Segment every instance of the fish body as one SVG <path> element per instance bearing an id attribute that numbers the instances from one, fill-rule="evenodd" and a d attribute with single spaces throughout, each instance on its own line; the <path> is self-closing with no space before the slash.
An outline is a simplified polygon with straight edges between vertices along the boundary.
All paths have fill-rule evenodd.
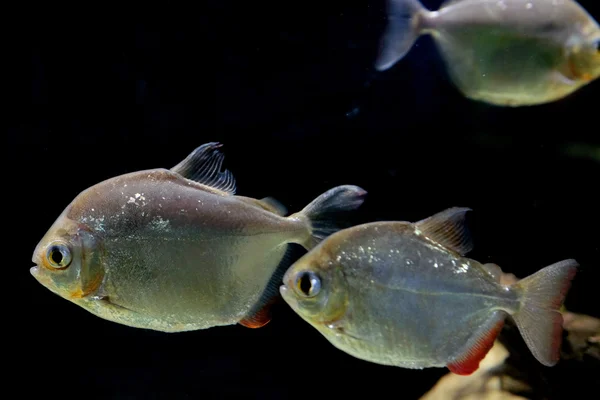
<path id="1" fill-rule="evenodd" d="M 235 195 L 235 180 L 229 171 L 220 172 L 223 157 L 217 143 L 209 143 L 198 148 L 184 161 L 172 169 L 154 169 L 129 173 L 100 182 L 79 194 L 63 212 L 34 250 L 32 274 L 47 288 L 98 316 L 125 325 L 168 332 L 203 329 L 216 326 L 240 323 L 250 327 L 263 326 L 270 318 L 265 312 L 272 297 L 269 285 L 271 279 L 277 280 L 278 266 L 288 267 L 290 245 L 297 244 L 309 249 L 336 228 L 333 220 L 327 218 L 329 211 L 351 210 L 362 203 L 365 192 L 356 186 L 339 186 L 322 195 L 301 212 L 284 218 L 285 208 L 272 199 L 259 200 Z M 324 217 L 323 223 L 310 221 L 316 217 Z M 56 256 L 62 259 L 58 263 L 52 258 Z"/>
<path id="2" fill-rule="evenodd" d="M 468 98 L 500 106 L 532 106 L 560 100 L 596 79 L 600 74 L 600 26 L 588 12 L 573 0 L 455 0 L 444 3 L 438 11 L 429 11 L 417 0 L 388 0 L 389 22 L 383 36 L 379 55 L 376 64 L 378 70 L 386 70 L 405 56 L 420 35 L 430 34 L 441 53 L 452 83 Z"/>
<path id="3" fill-rule="evenodd" d="M 294 263 L 284 275 L 281 293 L 284 299 L 300 316 L 314 327 L 336 347 L 355 357 L 375 363 L 415 369 L 445 366 L 457 374 L 467 375 L 475 371 L 495 340 L 508 316 L 514 318 L 534 356 L 545 365 L 552 365 L 557 361 L 561 335 L 561 315 L 558 311 L 575 273 L 577 263 L 571 259 L 552 265 L 513 285 L 501 285 L 502 271 L 496 264 L 482 264 L 463 255 L 472 247 L 464 222 L 465 208 L 452 208 L 417 223 L 401 222 L 376 222 L 355 226 L 335 233 Z"/>

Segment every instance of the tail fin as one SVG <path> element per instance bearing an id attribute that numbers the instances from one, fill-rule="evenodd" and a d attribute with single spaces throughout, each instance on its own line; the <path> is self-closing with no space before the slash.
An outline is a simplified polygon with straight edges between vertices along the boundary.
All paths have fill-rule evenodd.
<path id="1" fill-rule="evenodd" d="M 346 185 L 333 188 L 322 194 L 305 207 L 302 211 L 292 215 L 288 218 L 306 219 L 310 227 L 310 236 L 305 242 L 300 244 L 308 250 L 314 247 L 326 237 L 342 228 L 343 219 L 341 213 L 352 211 L 361 206 L 365 199 L 367 192 L 358 186 Z"/>
<path id="2" fill-rule="evenodd" d="M 418 0 L 387 0 L 387 8 L 388 22 L 382 37 L 378 57 L 374 67 L 380 71 L 388 69 L 407 54 L 420 34 L 420 28 L 419 17 L 428 11 Z"/>
<path id="3" fill-rule="evenodd" d="M 536 359 L 545 366 L 554 366 L 560 358 L 560 349 L 562 340 L 563 320 L 560 310 L 579 265 L 574 259 L 569 259 L 551 265 L 515 283 L 512 287 L 521 291 L 521 308 L 512 316 L 526 344 Z"/>

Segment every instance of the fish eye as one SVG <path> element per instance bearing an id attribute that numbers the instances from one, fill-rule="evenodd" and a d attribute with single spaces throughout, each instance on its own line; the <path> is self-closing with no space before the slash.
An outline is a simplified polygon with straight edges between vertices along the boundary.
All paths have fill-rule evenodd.
<path id="1" fill-rule="evenodd" d="M 71 252 L 67 246 L 61 243 L 55 243 L 48 247 L 47 253 L 46 257 L 51 267 L 58 269 L 66 268 L 70 264 L 72 259 Z"/>
<path id="2" fill-rule="evenodd" d="M 301 294 L 306 297 L 313 297 L 317 295 L 320 291 L 321 287 L 321 280 L 314 272 L 306 271 L 299 274 L 296 279 L 296 287 Z"/>

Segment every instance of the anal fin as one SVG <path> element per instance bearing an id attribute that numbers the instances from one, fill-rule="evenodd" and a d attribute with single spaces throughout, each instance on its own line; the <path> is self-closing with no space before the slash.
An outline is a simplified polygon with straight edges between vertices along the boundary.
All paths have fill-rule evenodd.
<path id="1" fill-rule="evenodd" d="M 283 257 L 268 283 L 264 291 L 259 300 L 246 316 L 238 323 L 248 328 L 261 328 L 270 322 L 271 318 L 271 310 L 272 306 L 278 303 L 281 299 L 279 288 L 282 283 L 283 277 L 288 268 L 302 255 L 307 252 L 302 247 L 296 244 L 290 243 Z"/>
<path id="2" fill-rule="evenodd" d="M 469 375 L 475 372 L 479 367 L 480 363 L 485 357 L 492 347 L 497 337 L 503 328 L 505 319 L 508 315 L 502 311 L 494 311 L 488 320 L 483 324 L 474 332 L 465 345 L 447 365 L 448 369 L 452 372 L 459 375 Z"/>

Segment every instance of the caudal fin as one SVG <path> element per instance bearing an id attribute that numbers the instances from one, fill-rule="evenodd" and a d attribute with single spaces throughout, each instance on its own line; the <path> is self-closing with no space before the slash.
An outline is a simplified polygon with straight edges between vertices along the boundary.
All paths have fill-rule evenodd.
<path id="1" fill-rule="evenodd" d="M 420 18 L 424 13 L 428 11 L 418 0 L 387 0 L 387 10 L 388 22 L 382 37 L 378 56 L 375 64 L 375 68 L 380 71 L 388 69 L 407 54 L 420 34 Z"/>
<path id="2" fill-rule="evenodd" d="M 306 241 L 301 243 L 308 251 L 315 246 L 325 238 L 343 227 L 344 222 L 343 213 L 355 210 L 362 205 L 365 199 L 367 192 L 363 189 L 357 186 L 349 185 L 344 185 L 333 188 L 322 194 L 305 207 L 302 211 L 292 215 L 288 218 L 297 218 L 306 220 L 309 226 L 310 236 Z"/>
<path id="3" fill-rule="evenodd" d="M 526 344 L 536 359 L 545 366 L 553 366 L 558 362 L 560 355 L 560 349 L 562 340 L 563 320 L 560 310 L 579 265 L 575 260 L 569 259 L 551 265 L 515 283 L 512 287 L 522 292 L 520 309 L 512 316 Z"/>

